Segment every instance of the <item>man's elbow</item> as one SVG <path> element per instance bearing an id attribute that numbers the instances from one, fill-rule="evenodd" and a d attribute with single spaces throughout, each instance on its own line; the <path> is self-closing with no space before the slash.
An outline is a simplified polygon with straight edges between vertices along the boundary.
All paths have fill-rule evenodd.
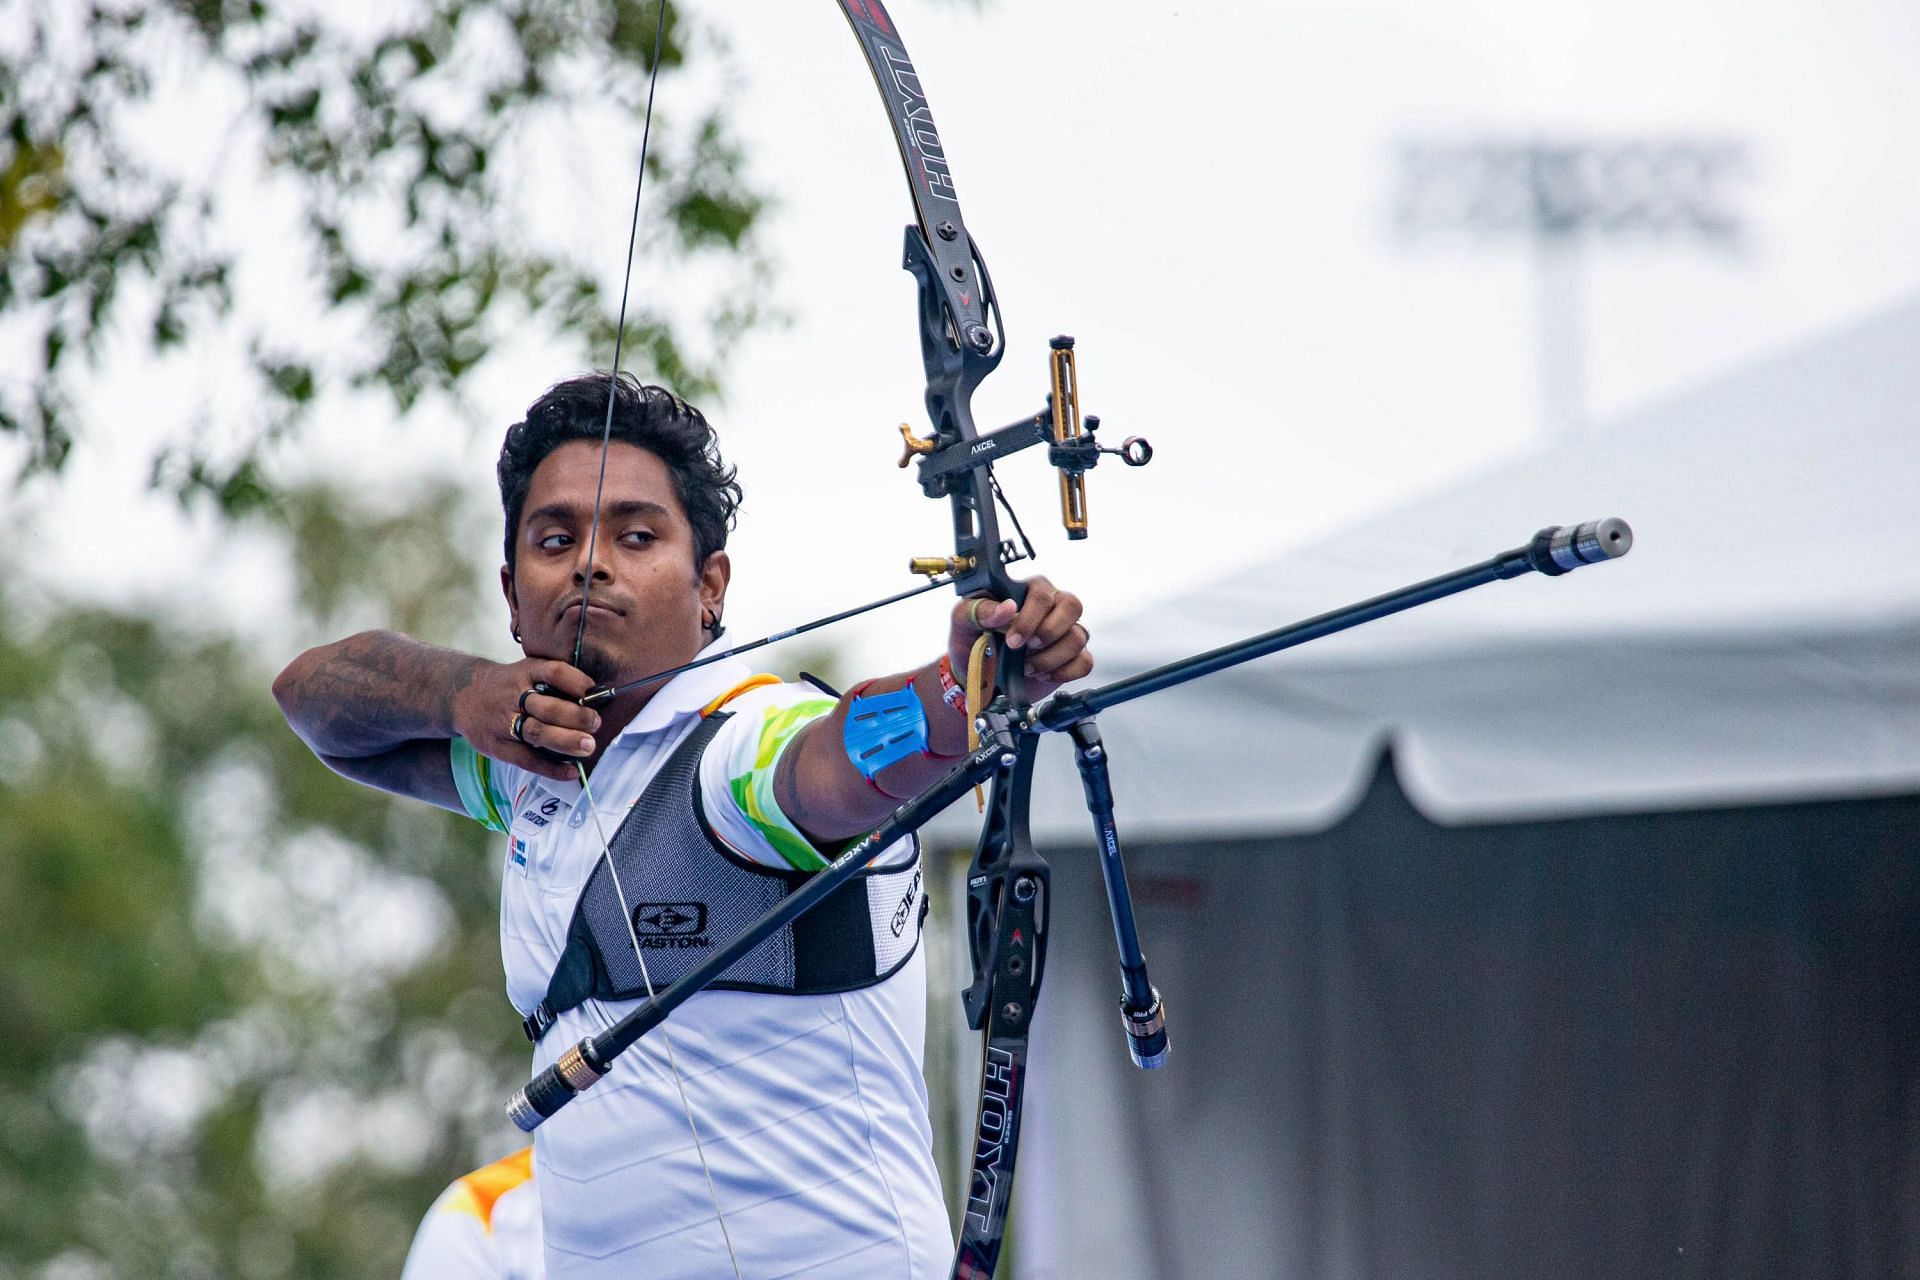
<path id="1" fill-rule="evenodd" d="M 284 716 L 292 722 L 307 673 L 311 651 L 298 656 L 281 671 L 272 683 L 272 693 Z"/>
<path id="2" fill-rule="evenodd" d="M 290 728 L 317 753 L 330 746 L 330 722 L 335 718 L 329 714 L 328 702 L 332 700 L 323 691 L 327 647 L 306 650 L 293 659 L 272 681 L 272 694 Z"/>

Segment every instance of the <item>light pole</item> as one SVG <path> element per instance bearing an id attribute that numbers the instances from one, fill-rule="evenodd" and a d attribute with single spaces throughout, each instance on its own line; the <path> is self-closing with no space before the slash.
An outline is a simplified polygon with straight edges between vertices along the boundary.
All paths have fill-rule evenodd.
<path id="1" fill-rule="evenodd" d="M 1726 249 L 1736 245 L 1744 229 L 1726 189 L 1749 171 L 1746 146 L 1736 140 L 1696 138 L 1581 140 L 1472 138 L 1452 141 L 1411 141 L 1401 144 L 1394 218 L 1399 233 L 1408 240 L 1452 233 L 1487 242 L 1524 239 L 1531 248 L 1534 262 L 1536 348 L 1541 422 L 1551 434 L 1577 432 L 1586 414 L 1585 247 L 1593 241 L 1683 242 Z"/>

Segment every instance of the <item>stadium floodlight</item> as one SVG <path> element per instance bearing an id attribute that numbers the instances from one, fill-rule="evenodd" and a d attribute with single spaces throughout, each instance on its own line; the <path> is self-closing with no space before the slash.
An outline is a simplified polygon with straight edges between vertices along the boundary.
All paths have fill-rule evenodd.
<path id="1" fill-rule="evenodd" d="M 1582 255 L 1586 245 L 1596 242 L 1679 242 L 1724 250 L 1738 248 L 1744 229 L 1730 190 L 1749 173 L 1748 147 L 1737 140 L 1683 137 L 1594 140 L 1485 138 L 1402 142 L 1393 222 L 1408 241 L 1453 234 L 1484 242 L 1523 241 L 1533 248 L 1538 280 L 1536 320 L 1542 421 L 1553 431 L 1575 430 L 1585 414 L 1585 354 Z"/>

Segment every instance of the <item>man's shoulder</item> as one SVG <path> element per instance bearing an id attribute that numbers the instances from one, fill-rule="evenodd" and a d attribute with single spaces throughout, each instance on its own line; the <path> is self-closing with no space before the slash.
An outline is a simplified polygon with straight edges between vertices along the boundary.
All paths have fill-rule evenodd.
<path id="1" fill-rule="evenodd" d="M 830 713 L 838 703 L 835 695 L 812 683 L 784 680 L 774 675 L 757 675 L 727 687 L 701 709 L 703 719 L 723 714 L 727 721 L 714 733 L 718 751 L 736 756 L 736 765 L 750 760 L 755 767 L 769 766 L 802 727 Z"/>
<path id="2" fill-rule="evenodd" d="M 818 686 L 766 677 L 742 684 L 706 708 L 708 715 L 724 712 L 730 718 L 717 729 L 702 757 L 701 772 L 708 819 L 715 834 L 738 854 L 768 865 L 810 871 L 826 864 L 822 854 L 781 809 L 774 782 L 779 759 L 804 728 L 832 712 L 838 699 Z"/>
<path id="3" fill-rule="evenodd" d="M 422 1221 L 405 1265 L 401 1280 L 516 1280 L 538 1275 L 539 1221 L 530 1147 L 461 1176 L 446 1188 Z"/>
<path id="4" fill-rule="evenodd" d="M 837 695 L 821 685 L 807 680 L 789 680 L 773 674 L 761 673 L 727 683 L 702 709 L 703 716 L 722 712 L 738 715 L 771 707 L 782 708 L 803 704 L 823 703 L 830 708 L 837 700 Z"/>
<path id="5" fill-rule="evenodd" d="M 467 815 L 493 831 L 504 832 L 509 828 L 513 809 L 524 789 L 525 780 L 534 776 L 516 766 L 496 760 L 481 753 L 463 738 L 455 736 L 448 745 L 448 761 L 461 805 Z"/>

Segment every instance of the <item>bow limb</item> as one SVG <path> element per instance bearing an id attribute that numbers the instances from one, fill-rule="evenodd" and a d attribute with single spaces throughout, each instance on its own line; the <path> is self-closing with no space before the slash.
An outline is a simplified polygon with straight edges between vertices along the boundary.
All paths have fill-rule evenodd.
<path id="1" fill-rule="evenodd" d="M 934 435 L 914 448 L 924 454 L 980 440 L 971 407 L 972 393 L 999 364 L 1004 352 L 1004 330 L 991 279 L 963 220 L 951 169 L 920 79 L 881 0 L 838 0 L 859 41 L 888 113 L 915 207 L 917 224 L 906 229 L 904 265 L 919 283 L 921 348 L 926 381 L 925 404 Z M 954 553 L 944 566 L 961 596 L 983 591 L 1019 601 L 1024 591 L 1005 571 L 1006 556 L 998 527 L 990 469 L 984 466 L 933 478 L 922 468 L 922 486 L 931 497 L 947 497 L 953 507 Z"/>
<path id="2" fill-rule="evenodd" d="M 905 229 L 904 266 L 917 280 L 926 408 L 933 435 L 917 441 L 907 434 L 909 453 L 920 453 L 922 489 L 951 504 L 955 548 L 951 557 L 917 560 L 916 570 L 950 574 L 957 593 L 1023 601 L 1026 587 L 1005 571 L 1014 554 L 999 532 L 991 461 L 997 445 L 981 439 L 971 408 L 972 394 L 1003 357 L 1004 331 L 990 276 L 962 217 L 950 166 L 922 86 L 882 0 L 839 0 L 862 47 L 889 115 L 914 201 L 918 224 Z M 955 1280 L 991 1280 L 1001 1252 L 1022 1117 L 1029 1028 L 1043 966 L 1050 894 L 1047 870 L 1027 835 L 1031 777 L 1038 741 L 1018 724 L 1027 709 L 1019 661 L 1009 654 L 994 664 L 995 695 L 980 718 L 989 740 L 980 755 L 997 752 L 987 815 L 968 876 L 968 936 L 975 978 L 963 998 L 970 1025 L 983 1033 L 981 1092 L 960 1233 L 952 1274 Z M 1054 420 L 1069 406 L 1057 379 Z M 948 470 L 942 460 L 963 455 L 969 464 Z"/>

